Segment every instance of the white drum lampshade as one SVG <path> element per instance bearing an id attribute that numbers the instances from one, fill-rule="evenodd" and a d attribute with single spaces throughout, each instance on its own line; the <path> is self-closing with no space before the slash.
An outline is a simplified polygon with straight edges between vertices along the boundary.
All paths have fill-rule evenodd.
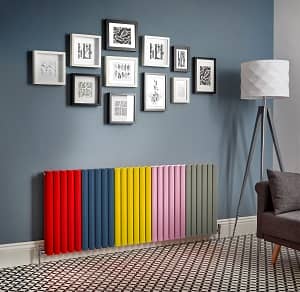
<path id="1" fill-rule="evenodd" d="M 261 99 L 265 97 L 276 98 L 289 98 L 289 61 L 285 60 L 259 60 L 255 61 L 246 62 L 241 64 L 241 99 Z"/>

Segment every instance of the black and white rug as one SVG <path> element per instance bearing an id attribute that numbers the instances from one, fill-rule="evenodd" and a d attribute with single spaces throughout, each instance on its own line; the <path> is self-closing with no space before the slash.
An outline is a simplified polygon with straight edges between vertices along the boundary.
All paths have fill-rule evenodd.
<path id="1" fill-rule="evenodd" d="M 41 264 L 40 266 L 32 265 L 0 270 L 0 291 L 139 291 L 286 291 L 300 291 L 300 253 L 283 247 L 275 269 L 271 264 L 272 244 L 258 239 L 252 235 L 238 237 L 223 239 L 216 241 L 196 242 L 147 248 L 79 258 Z"/>

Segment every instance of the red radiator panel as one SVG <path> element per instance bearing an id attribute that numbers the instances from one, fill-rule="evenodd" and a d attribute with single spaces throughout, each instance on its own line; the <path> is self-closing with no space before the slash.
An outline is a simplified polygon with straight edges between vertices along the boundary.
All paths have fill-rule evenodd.
<path id="1" fill-rule="evenodd" d="M 74 223 L 75 219 L 74 210 L 74 171 L 70 170 L 68 171 L 67 172 L 67 180 L 68 200 L 68 251 L 72 253 L 75 249 L 75 228 Z"/>
<path id="2" fill-rule="evenodd" d="M 67 229 L 68 223 L 68 203 L 67 182 L 67 171 L 62 171 L 60 172 L 61 198 L 61 248 L 61 252 L 66 253 L 68 250 L 68 227 Z"/>
<path id="3" fill-rule="evenodd" d="M 53 173 L 50 171 L 46 171 L 44 174 L 44 228 L 45 248 L 45 252 L 48 256 L 53 254 Z"/>
<path id="4" fill-rule="evenodd" d="M 74 171 L 75 188 L 75 192 L 74 197 L 75 203 L 74 208 L 75 206 L 75 250 L 79 252 L 82 248 L 82 227 L 81 223 L 82 219 L 81 214 L 82 214 L 81 205 L 81 171 L 79 170 Z"/>
<path id="5" fill-rule="evenodd" d="M 53 175 L 53 225 L 54 246 L 54 253 L 59 255 L 60 251 L 60 173 L 56 170 Z"/>

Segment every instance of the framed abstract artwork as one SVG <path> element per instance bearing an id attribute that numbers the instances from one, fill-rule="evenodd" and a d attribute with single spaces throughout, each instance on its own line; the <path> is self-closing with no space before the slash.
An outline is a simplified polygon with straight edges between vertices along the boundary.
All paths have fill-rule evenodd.
<path id="1" fill-rule="evenodd" d="M 135 95 L 133 94 L 110 94 L 109 99 L 109 123 L 112 124 L 133 124 L 135 120 Z"/>
<path id="2" fill-rule="evenodd" d="M 197 93 L 208 93 L 212 94 L 216 93 L 216 59 L 214 58 L 210 58 L 195 57 L 193 58 L 194 72 L 194 92 Z"/>
<path id="3" fill-rule="evenodd" d="M 65 75 L 66 73 L 66 61 L 65 52 L 48 51 L 44 51 L 34 50 L 32 57 L 33 65 L 32 63 L 33 80 L 33 84 L 42 85 L 65 85 L 66 81 Z"/>
<path id="4" fill-rule="evenodd" d="M 105 86 L 110 87 L 137 87 L 138 71 L 138 59 L 134 57 L 129 57 L 109 56 L 105 56 Z"/>
<path id="5" fill-rule="evenodd" d="M 165 111 L 166 109 L 166 75 L 164 74 L 152 73 L 144 73 L 144 111 Z"/>
<path id="6" fill-rule="evenodd" d="M 173 77 L 172 79 L 171 77 L 171 102 L 174 103 L 190 103 L 190 78 Z"/>
<path id="7" fill-rule="evenodd" d="M 102 48 L 101 41 L 101 36 L 94 35 L 78 34 L 71 34 L 71 41 L 70 48 L 71 52 L 70 59 L 70 65 L 77 67 L 100 68 L 101 66 L 101 46 Z"/>
<path id="8" fill-rule="evenodd" d="M 137 35 L 138 25 L 136 21 L 127 21 L 107 19 L 105 22 L 106 28 L 106 49 L 109 50 L 134 51 L 138 50 L 137 49 Z"/>
<path id="9" fill-rule="evenodd" d="M 143 37 L 143 51 L 142 60 L 143 66 L 162 67 L 169 67 L 170 51 L 170 38 L 166 37 L 150 36 L 147 35 Z"/>
<path id="10" fill-rule="evenodd" d="M 85 74 L 71 74 L 71 83 L 72 105 L 77 105 L 96 106 L 100 105 L 101 87 L 101 79 L 99 75 Z"/>
<path id="11" fill-rule="evenodd" d="M 177 47 L 173 47 L 173 71 L 176 72 L 187 72 L 189 71 L 190 55 L 190 48 L 188 47 L 179 47 L 175 46 Z"/>

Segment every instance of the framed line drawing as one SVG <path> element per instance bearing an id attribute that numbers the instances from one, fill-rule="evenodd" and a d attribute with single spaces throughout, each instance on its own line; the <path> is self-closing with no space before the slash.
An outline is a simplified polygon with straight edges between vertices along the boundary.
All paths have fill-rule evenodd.
<path id="1" fill-rule="evenodd" d="M 143 66 L 162 67 L 169 67 L 170 51 L 170 38 L 166 37 L 152 36 L 147 35 L 143 37 L 143 49 L 142 60 Z"/>
<path id="2" fill-rule="evenodd" d="M 152 73 L 144 73 L 144 111 L 165 111 L 166 109 L 166 75 L 164 74 Z"/>
<path id="3" fill-rule="evenodd" d="M 216 59 L 214 58 L 210 58 L 195 57 L 193 58 L 194 74 L 194 92 L 197 93 L 207 93 L 212 94 L 216 93 Z"/>
<path id="4" fill-rule="evenodd" d="M 105 56 L 105 86 L 110 87 L 133 87 L 131 88 L 137 87 L 138 71 L 138 59 L 134 57 L 129 57 L 109 56 Z"/>
<path id="5" fill-rule="evenodd" d="M 71 100 L 73 105 L 97 106 L 100 105 L 101 87 L 101 80 L 100 75 L 84 74 L 71 74 L 71 92 L 72 96 Z"/>
<path id="6" fill-rule="evenodd" d="M 171 102 L 175 104 L 179 104 L 190 103 L 190 78 L 173 77 L 172 79 L 171 77 Z"/>
<path id="7" fill-rule="evenodd" d="M 109 97 L 109 123 L 112 124 L 133 124 L 135 120 L 135 95 L 133 94 L 110 94 Z"/>
<path id="8" fill-rule="evenodd" d="M 108 19 L 105 21 L 106 29 L 106 49 L 109 50 L 132 51 L 136 51 L 138 42 L 137 37 L 138 25 L 136 21 L 116 20 Z"/>
<path id="9" fill-rule="evenodd" d="M 101 68 L 101 46 L 102 41 L 101 36 L 94 35 L 78 34 L 71 34 L 70 41 L 71 39 L 70 48 L 71 53 L 70 58 L 70 65 L 74 67 Z"/>
<path id="10" fill-rule="evenodd" d="M 33 80 L 33 84 L 40 85 L 66 85 L 66 80 L 65 76 L 66 72 L 66 59 L 65 52 L 50 51 L 46 51 L 34 50 L 32 54 L 33 54 L 32 63 Z"/>

